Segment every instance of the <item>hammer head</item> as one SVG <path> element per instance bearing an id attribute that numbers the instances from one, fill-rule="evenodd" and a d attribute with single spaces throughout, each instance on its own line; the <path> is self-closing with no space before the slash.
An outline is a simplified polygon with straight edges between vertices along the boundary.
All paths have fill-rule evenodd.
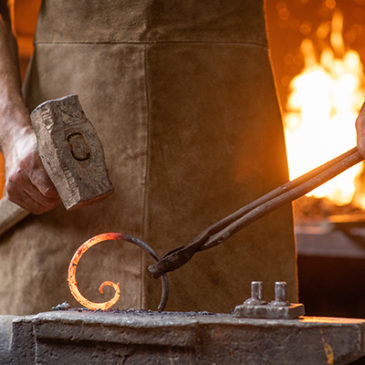
<path id="1" fill-rule="evenodd" d="M 67 210 L 72 210 L 108 196 L 113 190 L 105 164 L 103 148 L 94 128 L 83 112 L 77 95 L 70 95 L 59 99 L 46 101 L 37 107 L 31 114 L 32 124 L 37 137 L 38 149 L 44 167 L 57 190 L 64 205 Z"/>

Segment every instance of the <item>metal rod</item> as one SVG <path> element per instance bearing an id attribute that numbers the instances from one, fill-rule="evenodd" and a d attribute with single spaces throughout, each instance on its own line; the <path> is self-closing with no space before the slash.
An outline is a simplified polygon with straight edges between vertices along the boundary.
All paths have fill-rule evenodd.
<path id="1" fill-rule="evenodd" d="M 216 246 L 244 227 L 279 207 L 292 201 L 305 194 L 349 168 L 363 160 L 362 156 L 355 147 L 334 159 L 299 177 L 282 185 L 266 194 L 212 225 L 197 236 L 186 246 L 174 250 L 168 253 L 156 264 L 150 265 L 148 269 L 153 277 L 157 278 L 167 272 L 175 270 L 186 263 L 196 252 Z"/>

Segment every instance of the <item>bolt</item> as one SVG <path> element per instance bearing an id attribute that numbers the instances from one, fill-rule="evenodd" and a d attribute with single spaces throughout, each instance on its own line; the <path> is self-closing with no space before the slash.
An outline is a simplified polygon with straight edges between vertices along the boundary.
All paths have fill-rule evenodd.
<path id="1" fill-rule="evenodd" d="M 252 281 L 251 284 L 251 299 L 260 300 L 261 302 L 262 298 L 262 288 L 263 282 L 261 281 Z"/>
<path id="2" fill-rule="evenodd" d="M 286 299 L 286 287 L 287 283 L 283 281 L 278 281 L 276 282 L 275 283 L 275 299 L 269 303 L 270 305 L 275 306 L 280 306 L 278 307 L 284 306 L 288 306 L 289 304 Z"/>
<path id="3" fill-rule="evenodd" d="M 262 300 L 262 290 L 263 282 L 261 281 L 252 281 L 251 284 L 251 297 L 244 302 L 245 305 L 261 305 L 266 304 L 266 302 Z"/>
<path id="4" fill-rule="evenodd" d="M 277 281 L 279 282 L 275 282 L 275 301 L 280 302 L 285 302 L 286 300 L 286 287 L 287 283 L 283 281 Z"/>

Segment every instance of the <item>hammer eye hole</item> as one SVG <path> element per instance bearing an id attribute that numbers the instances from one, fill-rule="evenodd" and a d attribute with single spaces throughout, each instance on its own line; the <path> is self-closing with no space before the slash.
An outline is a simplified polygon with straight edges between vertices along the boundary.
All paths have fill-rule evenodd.
<path id="1" fill-rule="evenodd" d="M 73 133 L 73 134 L 68 135 L 67 140 L 70 146 L 71 152 L 73 156 L 76 160 L 81 161 L 87 160 L 90 156 L 90 149 L 85 140 L 82 134 L 78 133 Z"/>

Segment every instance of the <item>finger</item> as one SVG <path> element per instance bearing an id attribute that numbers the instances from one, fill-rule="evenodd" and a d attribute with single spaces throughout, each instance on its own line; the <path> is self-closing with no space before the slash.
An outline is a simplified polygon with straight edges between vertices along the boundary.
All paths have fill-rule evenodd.
<path id="1" fill-rule="evenodd" d="M 44 195 L 43 194 L 38 188 L 38 187 L 33 184 L 30 179 L 26 178 L 26 180 L 24 184 L 24 192 L 29 196 L 35 201 L 49 210 L 55 207 L 60 200 L 58 196 L 58 194 L 54 197 L 48 197 Z"/>
<path id="2" fill-rule="evenodd" d="M 59 195 L 54 185 L 51 180 L 46 173 L 41 173 L 37 174 L 32 174 L 29 178 L 30 181 L 44 197 L 51 199 L 58 199 L 59 201 Z"/>
<path id="3" fill-rule="evenodd" d="M 365 112 L 365 101 L 362 105 L 362 106 L 360 110 L 360 115 Z"/>
<path id="4" fill-rule="evenodd" d="M 365 158 L 365 103 L 364 103 L 361 109 L 358 117 L 356 121 L 357 141 L 358 149 L 362 156 Z"/>
<path id="5" fill-rule="evenodd" d="M 58 193 L 54 185 L 43 166 L 41 160 L 39 156 L 37 156 L 37 161 L 30 173 L 29 178 L 31 182 L 40 192 L 44 196 L 48 198 L 59 198 Z"/>
<path id="6" fill-rule="evenodd" d="M 9 196 L 8 194 L 8 199 L 18 205 L 25 209 L 31 213 L 39 215 L 44 213 L 48 211 L 48 207 L 44 207 L 43 205 L 36 201 L 31 197 L 24 192 L 16 195 L 13 195 Z"/>
<path id="7" fill-rule="evenodd" d="M 22 170 L 18 170 L 15 177 L 12 178 L 7 182 L 6 189 L 9 199 L 14 202 L 19 203 L 28 210 L 37 214 L 41 214 L 38 212 L 45 212 L 50 210 L 54 208 L 59 202 L 59 198 L 48 198 L 43 195 L 31 182 L 26 174 Z"/>

